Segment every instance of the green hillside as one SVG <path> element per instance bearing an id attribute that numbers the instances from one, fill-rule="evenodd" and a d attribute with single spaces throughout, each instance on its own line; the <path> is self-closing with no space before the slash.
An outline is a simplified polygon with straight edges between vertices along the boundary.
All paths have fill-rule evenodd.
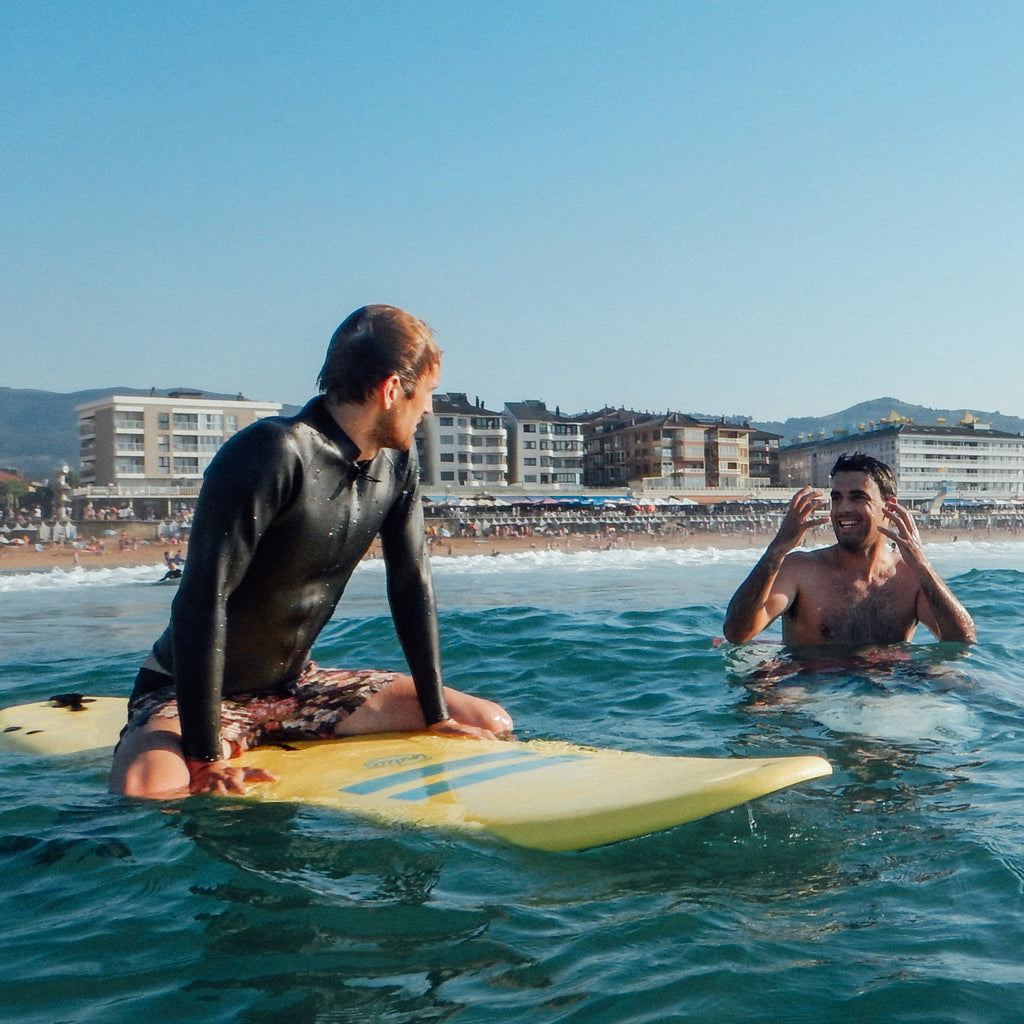
<path id="1" fill-rule="evenodd" d="M 819 417 L 794 417 L 781 422 L 759 422 L 750 424 L 763 430 L 778 434 L 783 438 L 782 445 L 796 443 L 799 437 L 810 438 L 824 431 L 828 437 L 838 430 L 858 430 L 862 424 L 869 428 L 872 423 L 879 425 L 883 419 L 894 413 L 921 425 L 933 425 L 941 419 L 948 425 L 957 425 L 967 412 L 995 429 L 1017 434 L 1024 433 L 1024 418 L 964 407 L 953 409 L 938 409 L 914 405 L 889 396 L 857 404 L 842 411 Z"/>

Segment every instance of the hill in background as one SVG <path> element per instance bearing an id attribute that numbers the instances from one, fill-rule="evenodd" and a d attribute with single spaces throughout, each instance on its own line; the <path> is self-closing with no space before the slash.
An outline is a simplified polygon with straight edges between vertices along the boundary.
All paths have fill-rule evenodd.
<path id="1" fill-rule="evenodd" d="M 113 387 L 72 392 L 67 394 L 28 389 L 0 388 L 0 467 L 14 470 L 31 479 L 46 480 L 62 463 L 78 469 L 79 451 L 76 406 L 114 394 L 134 396 L 169 395 L 167 390 Z M 1024 433 L 1024 418 L 971 409 L 934 409 L 884 397 L 858 404 L 836 413 L 818 417 L 795 417 L 782 421 L 751 422 L 752 426 L 781 436 L 784 444 L 795 443 L 800 436 L 811 437 L 823 431 L 829 437 L 835 430 L 858 430 L 861 424 L 878 424 L 893 412 L 925 426 L 944 418 L 949 425 L 957 424 L 967 412 L 996 429 L 1018 434 Z M 204 397 L 222 400 L 234 399 L 239 396 L 203 392 Z M 297 411 L 297 406 L 283 406 L 282 413 L 289 415 Z M 747 418 L 731 416 L 731 421 L 748 422 Z"/>
<path id="2" fill-rule="evenodd" d="M 973 409 L 936 409 L 912 404 L 890 397 L 883 397 L 855 405 L 839 412 L 820 417 L 794 417 L 782 422 L 760 422 L 751 424 L 759 429 L 782 435 L 784 445 L 797 442 L 799 437 L 809 438 L 824 431 L 827 437 L 839 429 L 856 433 L 862 424 L 869 429 L 872 423 L 877 426 L 894 412 L 921 425 L 934 425 L 939 420 L 945 420 L 947 426 L 957 425 L 967 413 L 995 429 L 1016 434 L 1024 433 L 1024 418 Z"/>

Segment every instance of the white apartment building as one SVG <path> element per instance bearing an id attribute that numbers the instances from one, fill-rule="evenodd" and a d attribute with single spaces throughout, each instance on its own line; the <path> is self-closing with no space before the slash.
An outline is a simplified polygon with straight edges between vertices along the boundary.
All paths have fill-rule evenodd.
<path id="1" fill-rule="evenodd" d="M 280 413 L 281 403 L 247 401 L 240 396 L 233 400 L 203 398 L 201 392 L 173 391 L 164 395 L 136 396 L 114 395 L 77 406 L 82 481 L 86 485 L 140 490 L 170 485 L 197 487 L 211 459 L 226 439 L 255 420 Z"/>
<path id="2" fill-rule="evenodd" d="M 584 444 L 581 424 L 573 418 L 561 415 L 558 409 L 553 412 L 548 411 L 544 402 L 537 400 L 529 400 L 517 403 L 506 403 L 504 414 L 509 446 L 509 483 L 551 485 L 577 488 L 583 485 L 584 467 Z"/>
<path id="3" fill-rule="evenodd" d="M 508 481 L 508 454 L 506 432 L 500 413 L 486 409 L 480 401 L 470 402 L 464 393 L 433 394 L 433 413 L 423 418 L 417 430 L 416 441 L 419 456 L 421 483 L 435 487 L 476 486 L 490 488 L 506 486 Z"/>
<path id="4" fill-rule="evenodd" d="M 830 470 L 840 454 L 858 452 L 870 455 L 890 465 L 896 474 L 900 499 L 906 501 L 930 501 L 942 497 L 951 499 L 1000 500 L 1024 497 L 1024 437 L 992 429 L 967 414 L 958 425 L 921 425 L 909 422 L 891 423 L 869 430 L 852 429 L 827 439 L 818 439 L 779 449 L 780 483 L 787 488 L 807 485 L 828 489 Z"/>

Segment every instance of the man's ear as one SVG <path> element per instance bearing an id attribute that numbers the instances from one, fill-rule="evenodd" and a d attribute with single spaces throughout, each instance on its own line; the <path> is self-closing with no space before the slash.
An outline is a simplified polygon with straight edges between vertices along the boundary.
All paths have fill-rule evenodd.
<path id="1" fill-rule="evenodd" d="M 381 383 L 378 393 L 381 399 L 384 410 L 390 410 L 398 400 L 399 396 L 404 395 L 404 389 L 400 378 L 398 374 L 392 374 Z"/>

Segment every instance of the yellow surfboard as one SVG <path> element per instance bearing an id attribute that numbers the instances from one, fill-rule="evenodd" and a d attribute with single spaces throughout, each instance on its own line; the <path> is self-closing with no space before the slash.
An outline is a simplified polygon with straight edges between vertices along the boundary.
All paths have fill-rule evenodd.
<path id="1" fill-rule="evenodd" d="M 321 805 L 398 823 L 483 831 L 520 846 L 549 851 L 577 850 L 630 838 L 682 824 L 801 782 L 831 774 L 829 762 L 815 756 L 763 758 L 698 758 L 650 755 L 546 741 L 476 741 L 419 732 L 348 738 L 283 747 L 263 746 L 243 754 L 237 764 L 263 767 L 278 777 L 276 782 L 253 786 L 246 799 Z M 0 710 L 0 748 L 38 754 L 61 754 L 111 747 L 125 718 L 125 701 L 117 698 L 92 698 L 75 711 L 45 702 Z"/>

